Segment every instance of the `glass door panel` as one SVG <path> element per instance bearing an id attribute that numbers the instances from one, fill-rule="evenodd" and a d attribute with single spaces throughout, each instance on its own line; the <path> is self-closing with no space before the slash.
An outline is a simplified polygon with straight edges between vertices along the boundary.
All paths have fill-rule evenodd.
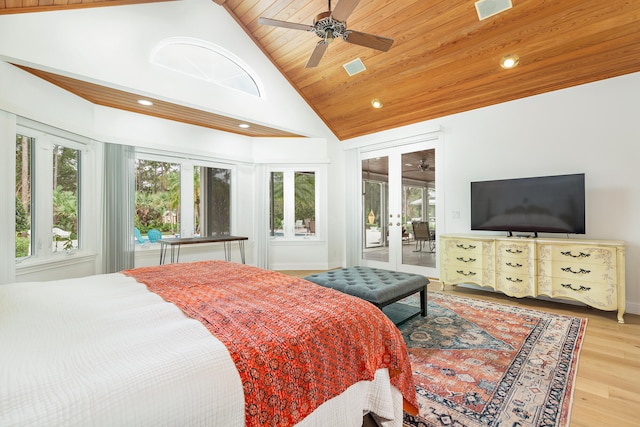
<path id="1" fill-rule="evenodd" d="M 432 268 L 435 268 L 435 149 L 429 149 L 402 153 L 402 189 L 403 199 L 402 258 L 402 264 Z"/>
<path id="2" fill-rule="evenodd" d="M 387 243 L 387 227 L 386 220 L 388 209 L 388 156 L 383 156 L 362 160 L 362 241 L 362 259 L 389 263 L 389 249 Z"/>

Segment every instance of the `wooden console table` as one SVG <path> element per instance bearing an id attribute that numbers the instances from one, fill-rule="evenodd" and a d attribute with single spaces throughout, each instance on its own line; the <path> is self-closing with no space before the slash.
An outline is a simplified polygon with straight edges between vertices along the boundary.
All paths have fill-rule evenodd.
<path id="1" fill-rule="evenodd" d="M 230 262 L 231 256 L 231 246 L 227 243 L 237 241 L 239 245 L 241 260 L 244 265 L 245 259 L 244 242 L 249 239 L 247 237 L 231 236 L 204 236 L 202 237 L 178 238 L 162 239 L 157 241 L 161 244 L 160 253 L 160 265 L 164 264 L 166 261 L 166 256 L 167 248 L 170 247 L 170 262 L 173 263 L 179 261 L 180 247 L 183 245 L 191 244 L 214 243 L 218 243 L 222 242 L 224 244 L 225 260 Z"/>

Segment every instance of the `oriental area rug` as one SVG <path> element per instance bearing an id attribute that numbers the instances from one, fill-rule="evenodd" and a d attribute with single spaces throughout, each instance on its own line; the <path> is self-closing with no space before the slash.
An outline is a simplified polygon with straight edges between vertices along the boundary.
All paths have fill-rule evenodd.
<path id="1" fill-rule="evenodd" d="M 408 346 L 420 408 L 418 416 L 404 415 L 404 427 L 461 427 L 568 426 L 579 355 L 586 327 L 587 320 L 429 291 L 428 314 L 426 318 L 416 316 L 399 326 Z M 418 306 L 417 298 L 401 301 Z"/>

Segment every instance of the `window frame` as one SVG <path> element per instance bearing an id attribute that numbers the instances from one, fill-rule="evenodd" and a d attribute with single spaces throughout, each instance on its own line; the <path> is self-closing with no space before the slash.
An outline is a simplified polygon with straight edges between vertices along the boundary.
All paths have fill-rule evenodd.
<path id="1" fill-rule="evenodd" d="M 31 254 L 25 257 L 19 258 L 14 257 L 16 265 L 26 265 L 59 260 L 69 252 L 52 250 L 53 235 L 52 230 L 54 226 L 53 221 L 53 144 L 58 145 L 78 151 L 78 191 L 77 198 L 78 232 L 77 247 L 72 250 L 73 253 L 89 253 L 86 243 L 86 233 L 88 225 L 84 219 L 85 208 L 89 203 L 93 203 L 86 189 L 88 180 L 88 168 L 83 165 L 91 152 L 90 141 L 83 137 L 43 125 L 28 123 L 17 123 L 15 135 L 23 135 L 34 140 L 31 144 L 31 243 Z M 47 236 L 46 230 L 50 230 Z"/>
<path id="2" fill-rule="evenodd" d="M 201 167 L 227 169 L 231 170 L 230 199 L 231 197 L 230 216 L 230 234 L 234 235 L 237 221 L 236 210 L 237 201 L 237 184 L 238 178 L 236 165 L 208 159 L 195 159 L 162 153 L 149 149 L 143 149 L 137 148 L 135 155 L 135 160 L 141 159 L 160 162 L 174 163 L 180 165 L 180 236 L 185 238 L 194 237 L 195 226 L 194 213 L 194 184 L 193 180 L 195 167 Z M 142 248 L 141 245 L 136 245 L 134 250 L 148 250 L 149 248 Z M 154 249 L 159 249 L 152 245 Z"/>
<path id="3" fill-rule="evenodd" d="M 180 193 L 179 210 L 180 214 L 179 223 L 179 228 L 175 234 L 180 234 L 182 237 L 184 213 L 183 209 L 184 197 L 184 168 L 180 159 L 169 156 L 160 156 L 143 152 L 141 153 L 136 153 L 134 160 L 136 161 L 140 160 L 157 162 L 162 163 L 176 164 L 179 166 L 180 186 Z M 146 244 L 144 245 L 134 245 L 135 251 L 142 249 L 148 249 L 150 246 L 155 248 L 160 246 L 157 244 Z M 135 215 L 135 204 L 136 202 L 134 198 L 134 217 Z M 136 176 L 133 180 L 137 180 Z"/>
<path id="4" fill-rule="evenodd" d="M 272 173 L 283 173 L 283 195 L 284 201 L 283 236 L 270 235 L 269 239 L 274 242 L 293 241 L 320 241 L 322 231 L 320 218 L 321 196 L 322 169 L 317 166 L 297 165 L 295 166 L 273 166 L 268 168 L 267 175 L 270 182 Z M 314 191 L 315 231 L 314 235 L 295 235 L 295 174 L 303 172 L 314 172 Z M 269 195 L 268 200 L 270 205 L 272 196 L 270 186 L 268 187 Z M 270 221 L 271 211 L 266 211 Z"/>
<path id="5" fill-rule="evenodd" d="M 230 200 L 229 213 L 229 234 L 234 236 L 235 232 L 234 224 L 236 223 L 235 218 L 235 191 L 237 179 L 235 166 L 212 162 L 205 162 L 199 161 L 193 163 L 193 172 L 196 168 L 221 169 L 225 169 L 230 171 L 229 196 Z M 200 198 L 201 203 L 200 207 L 201 215 L 204 211 L 205 197 L 201 191 Z M 203 215 L 200 218 L 201 231 L 203 226 Z M 192 228 L 195 232 L 195 219 L 193 219 L 194 223 Z M 192 172 L 191 182 L 193 182 L 193 177 L 194 173 Z M 200 179 L 201 179 L 200 185 L 202 188 L 202 174 Z M 192 211 L 192 218 L 194 218 L 193 213 Z M 195 194 L 195 187 L 193 192 Z M 195 201 L 191 203 L 194 205 Z"/>

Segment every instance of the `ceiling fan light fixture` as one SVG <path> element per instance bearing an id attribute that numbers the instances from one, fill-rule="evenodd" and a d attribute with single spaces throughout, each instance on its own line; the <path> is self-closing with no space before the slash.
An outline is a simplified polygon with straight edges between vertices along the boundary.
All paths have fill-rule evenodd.
<path id="1" fill-rule="evenodd" d="M 383 104 L 381 100 L 377 98 L 375 98 L 371 100 L 371 104 L 373 107 L 374 108 L 379 109 L 383 107 Z"/>
<path id="2" fill-rule="evenodd" d="M 332 29 L 327 29 L 325 35 L 326 33 L 326 40 L 329 44 L 333 42 L 334 40 L 334 34 Z"/>
<path id="3" fill-rule="evenodd" d="M 509 69 L 513 68 L 519 64 L 519 56 L 515 54 L 510 54 L 503 56 L 500 61 L 500 63 L 501 67 L 505 69 Z"/>

